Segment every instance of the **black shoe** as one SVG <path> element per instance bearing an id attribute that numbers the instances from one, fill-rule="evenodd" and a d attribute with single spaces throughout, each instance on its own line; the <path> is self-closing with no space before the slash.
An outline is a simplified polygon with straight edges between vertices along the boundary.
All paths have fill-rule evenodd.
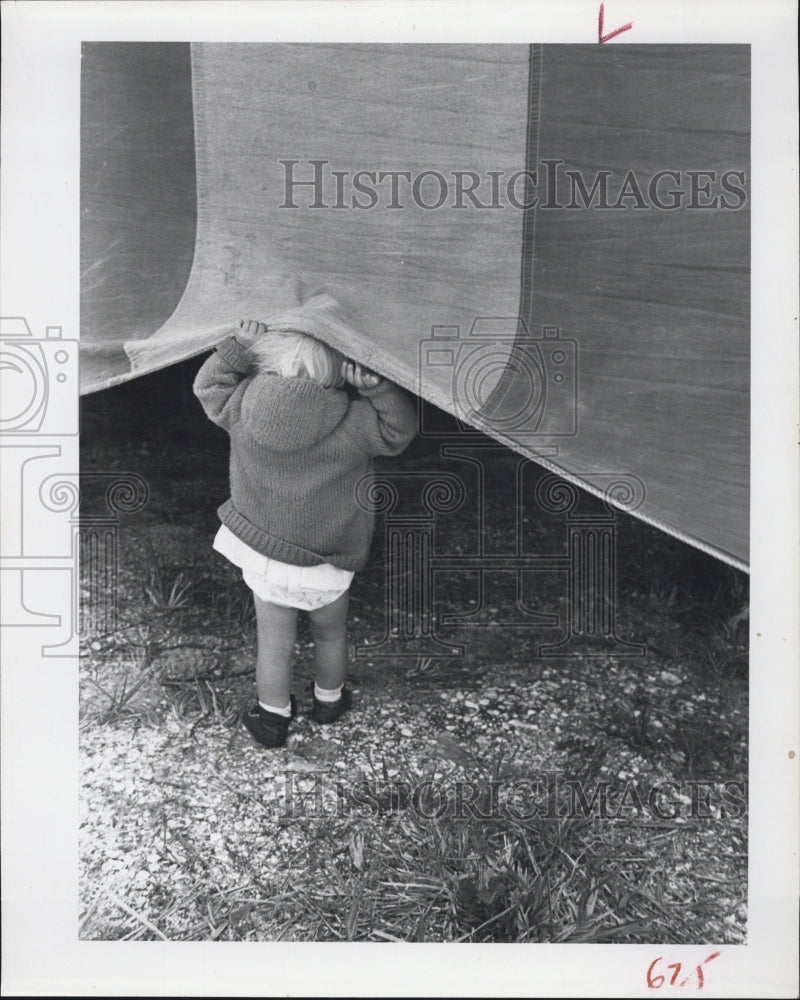
<path id="1" fill-rule="evenodd" d="M 263 709 L 260 704 L 256 703 L 242 713 L 242 722 L 257 742 L 268 748 L 276 748 L 281 747 L 285 744 L 290 722 L 296 715 L 296 703 L 293 694 L 290 699 L 291 707 L 291 716 L 288 718 Z"/>
<path id="2" fill-rule="evenodd" d="M 312 715 L 312 720 L 318 723 L 325 724 L 334 722 L 345 712 L 352 706 L 352 697 L 351 693 L 347 688 L 343 688 L 339 699 L 335 702 L 324 702 L 319 700 L 314 693 L 313 683 L 310 688 L 313 700 Z"/>

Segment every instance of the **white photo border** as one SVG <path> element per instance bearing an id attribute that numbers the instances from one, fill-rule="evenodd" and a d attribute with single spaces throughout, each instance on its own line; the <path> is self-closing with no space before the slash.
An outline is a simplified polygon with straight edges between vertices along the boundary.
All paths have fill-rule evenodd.
<path id="1" fill-rule="evenodd" d="M 646 996 L 645 970 L 658 951 L 651 945 L 462 945 L 455 955 L 444 945 L 325 944 L 324 961 L 310 962 L 304 944 L 85 942 L 78 941 L 77 844 L 77 655 L 43 659 L 36 629 L 4 629 L 2 681 L 3 993 L 22 995 L 278 995 Z M 607 28 L 633 20 L 634 28 L 609 43 L 745 43 L 752 52 L 752 308 L 750 858 L 748 945 L 723 947 L 703 990 L 709 996 L 795 996 L 797 987 L 798 809 L 798 458 L 797 48 L 795 6 L 788 0 L 752 4 L 709 0 L 612 0 L 605 4 Z M 80 45 L 88 41 L 422 41 L 596 43 L 599 0 L 482 2 L 393 0 L 273 2 L 23 2 L 2 4 L 2 316 L 24 316 L 35 338 L 58 326 L 65 342 L 78 339 Z M 59 449 L 64 475 L 78 476 L 78 437 L 51 429 L 43 444 Z M 1 449 L 3 514 L 20 502 L 12 449 Z M 686 962 L 703 961 L 709 946 L 663 946 Z M 53 580 L 53 600 L 63 600 L 63 587 Z M 60 552 L 68 540 L 52 540 Z"/>

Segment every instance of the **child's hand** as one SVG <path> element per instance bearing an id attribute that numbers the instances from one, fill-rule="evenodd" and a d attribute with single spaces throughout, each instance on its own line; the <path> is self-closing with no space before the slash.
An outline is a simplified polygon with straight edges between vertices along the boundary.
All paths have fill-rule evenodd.
<path id="1" fill-rule="evenodd" d="M 378 385 L 381 380 L 381 376 L 363 367 L 359 364 L 350 360 L 346 360 L 342 366 L 342 374 L 346 381 L 359 390 L 372 388 Z"/>
<path id="2" fill-rule="evenodd" d="M 257 338 L 266 334 L 267 328 L 265 324 L 257 321 L 240 319 L 234 335 L 239 344 L 245 347 L 250 347 Z"/>

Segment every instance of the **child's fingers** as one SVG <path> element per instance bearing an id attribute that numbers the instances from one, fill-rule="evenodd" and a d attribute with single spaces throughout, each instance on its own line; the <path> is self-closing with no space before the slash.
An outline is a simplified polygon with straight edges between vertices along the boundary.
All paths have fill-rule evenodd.
<path id="1" fill-rule="evenodd" d="M 238 338 L 244 342 L 252 342 L 258 337 L 265 335 L 267 332 L 267 326 L 262 322 L 253 320 L 239 319 L 237 324 L 238 330 Z"/>
<path id="2" fill-rule="evenodd" d="M 346 381 L 360 389 L 374 387 L 380 382 L 381 378 L 378 374 L 350 359 L 343 361 L 342 370 L 342 374 Z"/>
<path id="3" fill-rule="evenodd" d="M 380 377 L 373 371 L 363 366 L 359 366 L 359 371 L 361 386 L 363 388 L 373 387 L 378 384 Z"/>

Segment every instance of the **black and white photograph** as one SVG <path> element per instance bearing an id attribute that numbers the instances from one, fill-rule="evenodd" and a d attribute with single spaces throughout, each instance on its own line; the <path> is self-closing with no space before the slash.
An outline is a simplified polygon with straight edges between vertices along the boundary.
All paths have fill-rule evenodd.
<path id="1" fill-rule="evenodd" d="M 3 5 L 23 44 L 65 66 L 70 115 L 4 119 L 4 293 L 1 336 L 3 500 L 4 794 L 30 794 L 5 844 L 45 876 L 53 840 L 67 845 L 53 969 L 66 949 L 105 949 L 59 973 L 30 967 L 40 945 L 27 941 L 12 961 L 14 990 L 59 994 L 89 982 L 112 995 L 303 995 L 615 995 L 796 995 L 797 845 L 797 299 L 796 192 L 785 185 L 796 164 L 796 64 L 784 66 L 785 95 L 766 101 L 795 14 L 783 4 L 761 18 L 744 3 L 712 31 L 717 4 L 679 5 L 676 26 L 661 3 L 464 5 L 251 4 L 156 5 L 79 5 L 34 42 L 32 29 L 58 4 Z M 35 230 L 54 232 L 41 251 L 34 309 L 21 272 L 39 253 L 20 236 L 28 182 L 42 189 Z M 5 861 L 5 912 L 30 934 L 48 890 L 30 889 Z M 18 149 L 34 131 L 69 152 L 62 196 L 56 167 Z M 317 959 L 295 951 L 274 969 L 258 946 L 341 944 Z M 182 974 L 167 943 L 191 944 L 198 963 Z M 447 945 L 562 945 L 553 949 L 445 949 Z M 4 44 L 4 91 L 21 82 Z M 413 967 L 392 945 L 427 946 Z M 36 742 L 29 779 L 14 752 Z"/>

